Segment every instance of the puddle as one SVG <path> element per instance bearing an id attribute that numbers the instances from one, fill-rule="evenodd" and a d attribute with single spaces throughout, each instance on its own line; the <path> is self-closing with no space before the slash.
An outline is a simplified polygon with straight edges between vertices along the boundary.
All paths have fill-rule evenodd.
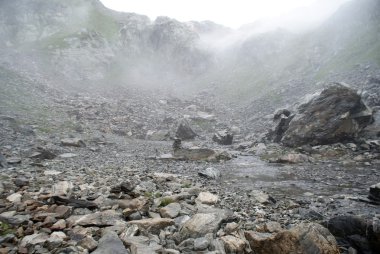
<path id="1" fill-rule="evenodd" d="M 331 195 L 340 193 L 345 186 L 338 186 L 335 182 L 329 181 L 328 177 L 325 176 L 319 177 L 324 180 L 315 179 L 315 167 L 321 168 L 321 165 L 317 166 L 313 165 L 296 165 L 270 164 L 254 156 L 240 156 L 226 163 L 224 168 L 222 170 L 222 181 L 231 186 L 241 189 L 262 189 L 272 194 L 283 195 L 294 197 L 300 196 L 307 192 L 311 192 L 315 195 Z"/>

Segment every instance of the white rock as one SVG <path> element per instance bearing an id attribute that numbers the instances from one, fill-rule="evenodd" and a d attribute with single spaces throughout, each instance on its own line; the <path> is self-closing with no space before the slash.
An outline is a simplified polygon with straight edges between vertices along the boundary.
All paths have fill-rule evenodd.
<path id="1" fill-rule="evenodd" d="M 15 203 L 16 202 L 21 202 L 22 195 L 19 193 L 14 193 L 10 195 L 6 198 L 9 202 Z"/>
<path id="2" fill-rule="evenodd" d="M 71 192 L 73 188 L 73 184 L 71 182 L 67 181 L 61 181 L 57 183 L 53 186 L 53 195 L 61 196 L 65 196 L 71 193 Z"/>
<path id="3" fill-rule="evenodd" d="M 209 192 L 201 192 L 196 200 L 197 201 L 203 204 L 206 204 L 211 205 L 216 204 L 218 200 L 218 196 L 215 195 Z"/>
<path id="4" fill-rule="evenodd" d="M 44 170 L 44 175 L 58 175 L 62 173 L 62 172 L 54 170 L 46 170 L 45 172 Z"/>

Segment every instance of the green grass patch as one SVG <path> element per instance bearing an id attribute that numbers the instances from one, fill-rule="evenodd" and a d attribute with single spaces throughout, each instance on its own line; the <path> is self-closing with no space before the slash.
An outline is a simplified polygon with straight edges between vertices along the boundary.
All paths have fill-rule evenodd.
<path id="1" fill-rule="evenodd" d="M 159 206 L 162 207 L 164 207 L 172 203 L 174 203 L 174 200 L 172 198 L 168 197 L 163 197 L 165 198 L 162 198 Z"/>
<path id="2" fill-rule="evenodd" d="M 0 235 L 3 236 L 5 235 L 14 233 L 14 230 L 12 226 L 6 223 L 0 222 Z"/>

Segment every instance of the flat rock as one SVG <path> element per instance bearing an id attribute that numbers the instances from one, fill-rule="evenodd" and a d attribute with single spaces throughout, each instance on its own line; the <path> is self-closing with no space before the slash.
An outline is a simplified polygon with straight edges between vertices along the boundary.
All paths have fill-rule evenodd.
<path id="1" fill-rule="evenodd" d="M 61 144 L 64 146 L 82 147 L 85 147 L 86 146 L 83 140 L 82 140 L 78 138 L 66 138 L 61 140 Z"/>
<path id="2" fill-rule="evenodd" d="M 47 234 L 43 233 L 36 233 L 34 234 L 25 236 L 21 241 L 19 245 L 20 248 L 26 248 L 34 246 L 38 244 L 42 244 L 46 242 L 49 237 Z"/>
<path id="3" fill-rule="evenodd" d="M 20 157 L 9 157 L 11 158 L 7 158 L 7 163 L 11 165 L 16 164 L 20 164 L 22 160 L 21 159 Z"/>
<path id="4" fill-rule="evenodd" d="M 108 253 L 117 254 L 123 254 L 128 253 L 128 251 L 124 246 L 122 241 L 121 241 L 116 233 L 111 231 L 107 231 L 100 239 L 98 245 L 98 246 L 95 251 L 92 252 L 92 254 L 104 254 Z"/>
<path id="5" fill-rule="evenodd" d="M 64 154 L 60 154 L 59 157 L 62 158 L 73 158 L 79 155 L 75 154 L 76 153 L 62 153 Z"/>
<path id="6" fill-rule="evenodd" d="M 106 210 L 106 211 L 91 213 L 93 214 L 82 215 L 78 215 L 70 216 L 67 220 L 68 224 L 72 226 L 80 225 L 81 226 L 97 226 L 102 227 L 107 226 L 124 225 L 127 223 L 121 219 L 121 214 L 113 210 Z"/>
<path id="7" fill-rule="evenodd" d="M 132 224 L 136 225 L 140 228 L 144 230 L 146 230 L 152 233 L 159 233 L 160 230 L 175 224 L 174 220 L 166 218 L 149 218 L 151 219 L 146 219 L 130 221 L 129 220 L 128 224 Z"/>
<path id="8" fill-rule="evenodd" d="M 166 206 L 161 208 L 160 211 L 160 215 L 164 218 L 174 218 L 178 216 L 181 209 L 181 205 L 178 203 L 170 203 L 170 204 Z"/>
<path id="9" fill-rule="evenodd" d="M 196 238 L 204 236 L 209 233 L 215 233 L 219 228 L 223 219 L 218 213 L 198 213 L 191 217 L 191 219 L 184 223 L 182 227 L 179 232 L 181 239 L 194 238 Z"/>
<path id="10" fill-rule="evenodd" d="M 45 172 L 44 170 L 44 175 L 48 176 L 51 175 L 58 175 L 62 173 L 61 171 L 51 170 L 46 170 Z"/>
<path id="11" fill-rule="evenodd" d="M 28 214 L 24 215 L 20 214 L 16 214 L 16 211 L 7 211 L 9 212 L 4 212 L 0 214 L 0 221 L 4 223 L 10 224 L 16 226 L 18 226 L 22 224 L 27 224 L 29 220 L 32 217 Z"/>

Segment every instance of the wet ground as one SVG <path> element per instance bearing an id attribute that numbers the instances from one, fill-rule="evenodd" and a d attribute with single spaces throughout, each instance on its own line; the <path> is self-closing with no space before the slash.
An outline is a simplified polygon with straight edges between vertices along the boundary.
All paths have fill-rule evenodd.
<path id="1" fill-rule="evenodd" d="M 259 188 L 264 189 L 275 195 L 286 195 L 291 197 L 295 197 L 306 194 L 311 193 L 315 195 L 331 196 L 339 194 L 345 194 L 366 195 L 370 185 L 380 182 L 380 171 L 371 166 L 362 167 L 360 166 L 353 166 L 349 167 L 340 165 L 336 162 L 332 161 L 324 163 L 288 165 L 286 164 L 278 164 L 268 163 L 255 156 L 240 156 L 226 163 L 226 167 L 223 167 L 222 173 L 224 181 L 237 182 L 240 188 Z"/>

